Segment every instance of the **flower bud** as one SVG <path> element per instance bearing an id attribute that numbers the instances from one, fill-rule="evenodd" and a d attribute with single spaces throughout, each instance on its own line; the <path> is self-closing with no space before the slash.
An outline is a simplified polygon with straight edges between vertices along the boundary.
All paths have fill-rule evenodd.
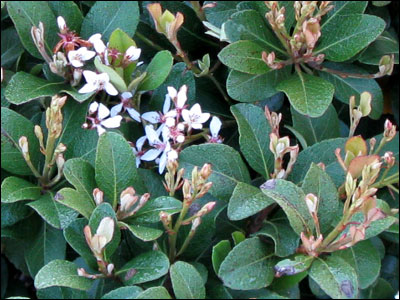
<path id="1" fill-rule="evenodd" d="M 367 116 L 370 114 L 371 110 L 371 105 L 372 97 L 371 93 L 367 92 L 363 92 L 360 96 L 360 103 L 359 108 L 361 112 L 363 117 Z"/>
<path id="2" fill-rule="evenodd" d="M 201 198 L 209 191 L 213 184 L 212 182 L 208 182 L 204 184 L 201 189 L 199 193 L 197 194 L 196 199 L 200 199 Z"/>
<path id="3" fill-rule="evenodd" d="M 114 269 L 114 264 L 111 263 L 107 265 L 107 271 L 108 275 L 112 275 L 112 273 Z"/>
<path id="4" fill-rule="evenodd" d="M 183 194 L 185 200 L 187 200 L 191 199 L 192 195 L 191 189 L 191 185 L 188 179 L 184 179 L 184 182 L 182 190 Z"/>
<path id="5" fill-rule="evenodd" d="M 39 141 L 40 147 L 41 152 L 44 153 L 45 153 L 45 150 L 43 136 L 43 132 L 41 127 L 37 125 L 35 125 L 34 130 L 34 132 Z"/>
<path id="6" fill-rule="evenodd" d="M 386 163 L 388 168 L 390 168 L 394 166 L 395 162 L 395 158 L 393 154 L 393 152 L 388 151 L 384 154 L 383 158 L 385 162 Z"/>
<path id="7" fill-rule="evenodd" d="M 82 76 L 83 70 L 78 68 L 74 68 L 73 73 L 73 77 L 70 83 L 71 83 L 71 86 L 76 86 L 80 83 Z"/>
<path id="8" fill-rule="evenodd" d="M 303 23 L 303 33 L 305 37 L 307 48 L 311 49 L 315 49 L 314 48 L 318 40 L 321 35 L 319 20 L 314 18 L 312 18 Z"/>
<path id="9" fill-rule="evenodd" d="M 62 16 L 58 16 L 57 19 L 57 23 L 61 34 L 66 34 L 68 32 L 68 28 L 64 19 Z"/>
<path id="10" fill-rule="evenodd" d="M 394 65 L 394 56 L 393 54 L 391 55 L 386 55 L 381 58 L 379 62 L 379 75 L 382 76 L 387 75 L 391 75 L 393 71 Z"/>
<path id="11" fill-rule="evenodd" d="M 21 136 L 19 140 L 19 146 L 23 156 L 24 156 L 25 160 L 30 160 L 29 149 L 29 144 L 26 136 Z"/>
<path id="12" fill-rule="evenodd" d="M 160 219 L 160 220 L 163 224 L 166 228 L 167 227 L 171 224 L 172 218 L 172 216 L 166 212 L 162 211 L 161 211 L 159 215 Z"/>
<path id="13" fill-rule="evenodd" d="M 391 141 L 396 135 L 396 127 L 392 122 L 387 119 L 386 120 L 384 126 L 384 136 L 386 139 L 386 141 Z"/>
<path id="14" fill-rule="evenodd" d="M 350 172 L 348 172 L 346 177 L 346 181 L 345 185 L 346 195 L 349 197 L 354 194 L 355 190 L 357 186 L 357 180 L 353 178 Z"/>
<path id="15" fill-rule="evenodd" d="M 311 215 L 313 215 L 317 213 L 318 205 L 318 197 L 311 193 L 310 193 L 306 195 L 305 200 L 309 211 Z"/>
<path id="16" fill-rule="evenodd" d="M 196 218 L 192 221 L 192 223 L 191 232 L 195 232 L 198 227 L 201 223 L 201 219 L 202 218 L 198 217 Z"/>
<path id="17" fill-rule="evenodd" d="M 200 171 L 200 176 L 205 180 L 207 180 L 210 175 L 211 175 L 212 171 L 211 164 L 204 164 L 201 170 Z"/>
<path id="18" fill-rule="evenodd" d="M 132 206 L 137 202 L 138 198 L 135 194 L 136 193 L 133 187 L 128 187 L 123 191 L 121 192 L 120 199 L 120 211 L 124 211 L 125 212 L 129 211 Z"/>
<path id="19" fill-rule="evenodd" d="M 63 171 L 63 167 L 65 163 L 65 159 L 62 153 L 58 153 L 60 154 L 57 154 L 56 159 L 56 164 L 59 171 L 59 173 L 62 169 Z"/>
<path id="20" fill-rule="evenodd" d="M 209 202 L 202 207 L 196 214 L 196 216 L 200 218 L 201 217 L 207 214 L 213 210 L 216 204 L 216 203 L 214 200 L 213 202 Z"/>
<path id="21" fill-rule="evenodd" d="M 101 204 L 102 202 L 103 204 L 104 194 L 99 188 L 95 188 L 93 191 L 93 197 L 95 202 L 97 206 Z"/>

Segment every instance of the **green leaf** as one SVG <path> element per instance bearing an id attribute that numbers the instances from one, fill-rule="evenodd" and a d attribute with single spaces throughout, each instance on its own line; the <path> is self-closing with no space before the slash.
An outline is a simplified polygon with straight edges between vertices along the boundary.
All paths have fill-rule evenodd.
<path id="1" fill-rule="evenodd" d="M 43 223 L 42 227 L 37 236 L 35 237 L 34 242 L 30 247 L 26 249 L 25 254 L 25 259 L 31 276 L 34 277 L 37 273 L 43 266 L 56 259 L 64 259 L 66 252 L 66 243 L 63 236 L 62 231 L 54 228 L 50 226 L 45 223 Z"/>
<path id="2" fill-rule="evenodd" d="M 67 101 L 63 109 L 63 131 L 58 141 L 68 146 L 66 152 L 64 153 L 66 160 L 72 158 L 79 157 L 89 162 L 94 165 L 98 136 L 96 130 L 91 130 L 83 129 L 82 125 L 86 120 L 86 116 L 88 109 L 89 101 L 83 103 L 79 103 L 75 101 Z"/>
<path id="3" fill-rule="evenodd" d="M 77 4 L 76 4 L 72 1 L 48 1 L 48 3 L 55 16 L 62 16 L 65 20 L 68 27 L 70 29 L 78 33 L 80 32 L 81 26 L 83 19 L 83 15 Z"/>
<path id="4" fill-rule="evenodd" d="M 314 144 L 327 139 L 340 137 L 339 123 L 339 119 L 336 111 L 333 105 L 330 105 L 323 115 L 317 118 L 312 118 L 308 116 L 298 113 L 292 106 L 291 111 L 293 126 L 304 138 L 306 140 L 308 147 Z"/>
<path id="5" fill-rule="evenodd" d="M 127 86 L 123 78 L 111 67 L 105 65 L 101 62 L 100 57 L 96 57 L 94 61 L 95 66 L 97 70 L 101 73 L 107 73 L 110 79 L 110 81 L 116 88 L 120 93 L 124 92 L 128 90 Z"/>
<path id="6" fill-rule="evenodd" d="M 114 211 L 109 203 L 102 203 L 96 207 L 91 216 L 89 220 L 89 224 L 93 236 L 95 234 L 102 219 L 106 217 L 111 217 L 114 221 L 114 231 L 112 239 L 105 247 L 105 255 L 106 259 L 110 257 L 115 251 L 117 249 L 121 239 L 121 233 L 117 223 L 116 215 Z"/>
<path id="7" fill-rule="evenodd" d="M 94 4 L 86 16 L 82 24 L 81 35 L 84 38 L 89 38 L 92 34 L 101 33 L 104 41 L 108 40 L 111 34 L 115 29 L 119 28 L 125 32 L 130 36 L 133 36 L 139 21 L 139 7 L 137 2 L 122 1 L 104 2 L 99 1 Z"/>
<path id="8" fill-rule="evenodd" d="M 119 226 L 126 227 L 133 235 L 141 240 L 146 242 L 155 240 L 160 237 L 163 233 L 163 231 L 158 229 L 154 228 L 141 224 L 135 224 L 137 223 L 130 224 L 122 222 L 118 222 Z"/>
<path id="9" fill-rule="evenodd" d="M 254 238 L 247 239 L 236 246 L 232 250 L 221 264 L 218 275 L 223 282 L 225 286 L 233 289 L 246 290 L 258 289 L 268 286 L 272 281 L 274 276 L 273 267 L 273 253 L 270 248 L 256 237 Z"/>
<path id="10" fill-rule="evenodd" d="M 261 14 L 254 10 L 244 10 L 236 13 L 231 16 L 229 20 L 225 24 L 225 32 L 231 43 L 241 40 L 249 40 L 257 43 L 261 46 L 265 48 L 267 52 L 274 51 L 284 55 L 286 55 L 286 51 L 282 50 L 281 45 L 277 38 L 267 25 L 265 18 Z"/>
<path id="11" fill-rule="evenodd" d="M 239 104 L 231 106 L 231 110 L 238 124 L 239 132 L 240 135 L 239 140 L 241 151 L 246 159 L 250 166 L 265 178 L 269 179 L 269 170 L 273 170 L 274 157 L 269 148 L 270 141 L 269 136 L 271 130 L 264 113 L 259 107 L 249 104 Z"/>
<path id="12" fill-rule="evenodd" d="M 373 119 L 377 119 L 381 116 L 383 109 L 383 95 L 380 87 L 374 79 L 354 78 L 349 77 L 345 78 L 341 77 L 341 76 L 326 72 L 320 72 L 319 75 L 323 78 L 332 83 L 335 87 L 335 98 L 348 105 L 350 96 L 356 96 L 356 104 L 359 105 L 360 94 L 365 91 L 369 92 L 372 96 L 372 100 L 371 104 L 372 108 L 372 113 L 368 116 Z M 368 72 L 361 68 L 352 64 L 325 63 L 324 66 L 332 69 L 350 73 L 363 74 L 368 74 Z"/>
<path id="13" fill-rule="evenodd" d="M 286 221 L 264 221 L 264 225 L 255 235 L 259 236 L 263 236 L 270 237 L 274 241 L 275 245 L 275 255 L 281 257 L 285 257 L 290 255 L 294 253 L 298 247 L 299 243 L 299 236 L 293 230 L 290 226 Z"/>
<path id="14" fill-rule="evenodd" d="M 339 197 L 336 186 L 328 174 L 316 164 L 312 163 L 303 181 L 302 188 L 305 194 L 311 193 L 318 197 L 319 201 L 318 206 L 318 213 L 317 213 L 320 225 L 321 231 L 324 235 L 331 227 L 331 224 L 333 220 L 337 215 L 341 213 L 339 209 Z"/>
<path id="15" fill-rule="evenodd" d="M 223 48 L 218 55 L 218 57 L 222 63 L 231 68 L 238 71 L 250 74 L 263 74 L 268 72 L 271 70 L 261 58 L 262 52 L 266 50 L 258 44 L 250 41 L 238 41 Z"/>
<path id="16" fill-rule="evenodd" d="M 206 17 L 207 21 L 211 23 L 215 26 L 219 27 L 228 20 L 233 13 L 237 12 L 236 5 L 241 2 L 239 1 L 218 1 L 216 6 L 205 8 L 204 10 Z M 213 1 L 205 1 L 204 5 L 205 4 L 213 3 Z"/>
<path id="17" fill-rule="evenodd" d="M 321 27 L 324 27 L 328 25 L 333 19 L 334 22 L 336 18 L 341 16 L 348 15 L 356 14 L 360 14 L 364 13 L 368 3 L 368 1 L 335 1 L 333 7 L 333 9 L 328 12 L 325 18 L 323 18 Z"/>
<path id="18" fill-rule="evenodd" d="M 125 285 L 131 285 L 138 284 L 154 280 L 159 278 L 168 273 L 169 265 L 169 261 L 165 254 L 160 251 L 150 251 L 141 254 L 130 261 L 124 265 L 118 273 L 121 279 Z"/>
<path id="19" fill-rule="evenodd" d="M 247 169 L 238 152 L 229 146 L 222 144 L 203 144 L 201 145 L 194 145 L 184 149 L 180 154 L 179 159 L 180 167 L 186 170 L 185 174 L 190 174 L 194 166 L 198 166 L 200 168 L 206 163 L 210 163 L 212 166 L 212 173 L 208 180 L 214 184 L 208 193 L 219 199 L 227 202 L 232 194 L 233 190 L 238 182 L 250 183 L 250 177 Z M 211 152 L 214 155 L 210 155 Z"/>
<path id="20" fill-rule="evenodd" d="M 270 179 L 260 187 L 263 193 L 274 200 L 285 212 L 293 229 L 299 236 L 301 232 L 311 232 L 314 227 L 314 223 L 305 201 L 305 195 L 301 188 L 300 188 L 293 183 L 282 179 Z"/>
<path id="21" fill-rule="evenodd" d="M 99 188 L 103 191 L 106 197 L 108 197 L 114 208 L 119 200 L 121 192 L 132 185 L 139 194 L 142 194 L 146 191 L 144 185 L 137 171 L 134 154 L 133 153 L 130 146 L 123 136 L 116 133 L 109 132 L 100 136 L 97 148 L 95 167 L 96 171 L 95 177 Z"/>
<path id="22" fill-rule="evenodd" d="M 5 230 L 3 228 L 7 226 L 11 226 L 20 221 L 26 218 L 32 212 L 26 204 L 26 202 L 22 202 L 10 203 L 1 203 L 1 220 L 2 236 Z"/>
<path id="23" fill-rule="evenodd" d="M 147 74 L 145 78 L 141 83 L 137 89 L 141 91 L 153 90 L 160 86 L 164 82 L 168 76 L 171 70 L 173 63 L 173 58 L 171 54 L 168 50 L 164 50 L 157 53 L 146 68 L 146 72 Z"/>
<path id="24" fill-rule="evenodd" d="M 36 295 L 38 299 L 88 299 L 88 294 L 84 291 L 65 287 L 61 287 L 53 286 L 55 287 L 44 288 L 46 289 L 41 289 L 36 291 Z"/>
<path id="25" fill-rule="evenodd" d="M 172 197 L 166 196 L 162 196 L 157 198 L 148 200 L 144 206 L 133 216 L 133 221 L 141 223 L 157 223 L 160 221 L 159 217 L 159 213 L 162 211 L 166 212 L 170 214 L 174 214 L 181 211 L 182 207 L 182 202 Z"/>
<path id="26" fill-rule="evenodd" d="M 304 177 L 309 169 L 312 163 L 324 163 L 327 170 L 330 165 L 337 163 L 336 157 L 334 153 L 336 148 L 341 148 L 343 152 L 344 145 L 347 140 L 346 138 L 337 138 L 335 139 L 325 140 L 310 147 L 300 152 L 292 171 L 288 178 L 290 180 L 296 183 L 301 182 Z"/>
<path id="27" fill-rule="evenodd" d="M 378 278 L 378 279 L 371 287 L 364 291 L 361 291 L 360 299 L 393 299 L 396 293 L 394 289 L 389 282 L 382 278 Z"/>
<path id="28" fill-rule="evenodd" d="M 147 289 L 139 294 L 136 298 L 137 299 L 172 299 L 167 290 L 162 286 L 158 286 L 156 287 L 152 287 Z"/>
<path id="29" fill-rule="evenodd" d="M 89 224 L 87 219 L 79 218 L 70 223 L 66 228 L 65 227 L 63 233 L 65 239 L 72 248 L 75 251 L 82 257 L 91 268 L 95 269 L 97 268 L 97 264 L 96 260 L 89 247 L 86 241 L 84 234 L 84 227 Z M 91 233 L 94 234 L 94 232 Z"/>
<path id="30" fill-rule="evenodd" d="M 325 259 L 317 258 L 314 261 L 309 272 L 309 276 L 318 284 L 321 289 L 331 297 L 335 299 L 350 299 L 357 298 L 358 290 L 358 285 L 357 274 L 351 265 L 341 258 L 333 256 L 330 256 Z"/>
<path id="31" fill-rule="evenodd" d="M 1 31 L 1 63 L 3 68 L 11 68 L 14 63 L 23 52 L 24 50 L 16 31 L 14 27 L 10 27 Z"/>
<path id="32" fill-rule="evenodd" d="M 64 175 L 68 182 L 74 186 L 77 191 L 84 194 L 85 198 L 90 199 L 93 204 L 93 194 L 92 196 L 93 191 L 96 187 L 95 175 L 95 171 L 93 167 L 89 163 L 85 161 L 80 158 L 74 158 L 67 161 L 64 166 Z"/>
<path id="33" fill-rule="evenodd" d="M 386 24 L 381 18 L 372 15 L 354 14 L 349 15 L 337 15 L 329 20 L 329 23 L 325 24 L 321 27 L 321 36 L 317 47 L 314 52 L 316 54 L 321 53 L 325 54 L 325 58 L 328 60 L 339 62 L 347 60 L 354 56 L 377 38 L 383 31 Z"/>
<path id="34" fill-rule="evenodd" d="M 274 203 L 273 199 L 272 199 L 267 196 L 258 188 L 251 185 L 245 183 L 239 182 L 236 186 L 229 201 L 227 214 L 230 220 L 234 220 L 235 221 L 244 219 L 255 214 Z"/>
<path id="35" fill-rule="evenodd" d="M 361 63 L 372 65 L 379 65 L 380 59 L 385 55 L 394 55 L 394 60 L 395 64 L 399 64 L 399 44 L 397 38 L 393 36 L 387 31 L 385 31 L 372 43 L 362 53 L 358 59 Z"/>
<path id="36" fill-rule="evenodd" d="M 38 186 L 18 177 L 10 176 L 3 180 L 1 187 L 1 202 L 6 203 L 11 203 L 23 200 L 35 200 L 40 197 L 41 193 L 41 187 Z"/>
<path id="37" fill-rule="evenodd" d="M 219 271 L 219 269 L 221 264 L 225 258 L 229 253 L 231 250 L 231 245 L 229 241 L 227 240 L 223 240 L 214 246 L 213 245 L 212 254 L 212 265 L 214 270 L 217 275 Z"/>
<path id="38" fill-rule="evenodd" d="M 153 198 L 154 197 L 158 197 L 165 196 L 168 194 L 164 187 L 162 183 L 163 181 L 163 177 L 153 170 L 149 169 L 144 169 L 140 168 L 138 169 L 139 175 L 142 178 L 147 190 Z"/>
<path id="39" fill-rule="evenodd" d="M 14 104 L 19 105 L 33 100 L 42 97 L 51 97 L 57 94 L 61 93 L 65 93 L 69 95 L 79 102 L 83 102 L 89 98 L 93 95 L 93 93 L 79 94 L 75 89 L 68 85 L 63 82 L 50 82 L 46 80 L 27 73 L 21 71 L 16 73 L 11 79 L 5 90 L 5 95 L 8 101 Z"/>
<path id="40" fill-rule="evenodd" d="M 53 260 L 45 266 L 39 271 L 35 277 L 34 284 L 36 289 L 41 289 L 54 286 L 59 286 L 68 287 L 80 290 L 88 290 L 92 285 L 93 281 L 87 278 L 78 275 L 77 270 L 78 266 L 71 262 L 62 260 Z"/>
<path id="41" fill-rule="evenodd" d="M 286 275 L 290 275 L 291 278 L 294 275 L 299 275 L 304 272 L 308 270 L 312 263 L 314 259 L 314 257 L 301 254 L 296 254 L 293 258 L 295 259 L 285 259 L 276 264 L 274 268 L 276 272 L 276 277 L 280 277 Z M 278 283 L 281 284 L 282 282 Z"/>
<path id="42" fill-rule="evenodd" d="M 332 84 L 321 78 L 299 72 L 282 81 L 277 85 L 277 89 L 284 92 L 288 97 L 291 104 L 299 113 L 312 117 L 321 117 L 328 108 L 332 100 L 334 91 L 334 87 Z"/>
<path id="43" fill-rule="evenodd" d="M 191 265 L 187 263 L 182 261 L 178 261 L 171 266 L 170 273 L 173 288 L 176 299 L 205 299 L 205 289 L 203 281 L 200 275 L 196 269 Z"/>
<path id="44" fill-rule="evenodd" d="M 122 287 L 115 289 L 110 292 L 106 293 L 101 299 L 136 299 L 143 290 L 143 289 L 137 286 L 125 286 L 127 287 Z"/>
<path id="45" fill-rule="evenodd" d="M 92 211 L 96 208 L 93 200 L 87 198 L 83 192 L 75 190 L 71 188 L 63 188 L 57 192 L 54 198 L 57 202 L 74 210 L 89 220 Z"/>
<path id="46" fill-rule="evenodd" d="M 364 289 L 368 287 L 373 284 L 378 277 L 380 273 L 380 269 L 381 265 L 379 253 L 378 252 L 370 240 L 364 240 L 349 248 L 341 251 L 336 251 L 334 255 L 342 258 L 353 267 L 356 272 L 358 276 L 358 280 L 360 288 Z"/>
<path id="47" fill-rule="evenodd" d="M 27 205 L 34 209 L 44 220 L 52 226 L 58 229 L 62 229 L 66 227 L 77 217 L 77 213 L 71 209 L 55 201 L 50 193 L 46 193 L 38 199 L 36 201 L 28 203 Z"/>
<path id="48" fill-rule="evenodd" d="M 266 99 L 278 93 L 278 91 L 276 88 L 279 82 L 285 79 L 289 76 L 290 72 L 289 68 L 285 68 L 280 70 L 274 70 L 267 73 L 263 74 L 254 75 L 231 70 L 228 76 L 226 85 L 227 91 L 230 97 L 241 102 L 254 102 Z"/>
<path id="49" fill-rule="evenodd" d="M 37 58 L 42 59 L 42 57 L 38 51 L 32 39 L 31 32 L 32 26 L 38 26 L 40 21 L 44 24 L 45 32 L 45 45 L 49 53 L 58 41 L 59 39 L 57 34 L 59 30 L 58 29 L 55 16 L 49 6 L 47 1 L 19 1 L 15 2 L 11 2 L 7 3 L 7 10 L 16 28 L 21 41 L 26 50 L 32 55 Z"/>
<path id="50" fill-rule="evenodd" d="M 28 166 L 20 151 L 18 140 L 23 136 L 26 136 L 29 144 L 29 153 L 32 164 L 36 167 L 38 166 L 40 157 L 39 146 L 38 140 L 34 134 L 34 127 L 33 123 L 21 115 L 10 109 L 2 107 L 1 110 L 1 168 L 17 175 L 31 175 L 32 171 Z"/>

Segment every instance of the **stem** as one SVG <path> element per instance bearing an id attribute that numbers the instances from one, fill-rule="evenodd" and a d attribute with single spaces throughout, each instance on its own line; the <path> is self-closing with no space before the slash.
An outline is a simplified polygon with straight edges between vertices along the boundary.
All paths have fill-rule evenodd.
<path id="1" fill-rule="evenodd" d="M 188 211 L 189 207 L 189 204 L 188 206 L 186 201 L 186 204 L 184 201 L 183 207 L 173 229 L 173 234 L 169 235 L 169 259 L 171 263 L 175 260 L 176 254 L 176 246 L 177 236 L 183 220 Z"/>
<path id="2" fill-rule="evenodd" d="M 191 230 L 185 240 L 181 248 L 178 252 L 176 256 L 177 257 L 179 256 L 185 251 L 193 237 L 194 237 L 195 233 L 196 232 Z"/>
<path id="3" fill-rule="evenodd" d="M 144 42 L 151 47 L 159 51 L 166 50 L 160 46 L 149 39 L 140 33 L 141 32 L 136 31 L 135 35 Z"/>
<path id="4" fill-rule="evenodd" d="M 399 194 L 399 189 L 395 187 L 391 184 L 389 184 L 388 187 L 393 190 L 398 194 Z"/>
<path id="5" fill-rule="evenodd" d="M 383 137 L 380 142 L 379 146 L 378 147 L 374 152 L 374 154 L 378 154 L 387 142 L 387 141 L 385 137 Z"/>
<path id="6" fill-rule="evenodd" d="M 37 169 L 35 167 L 32 163 L 30 159 L 28 160 L 25 159 L 26 162 L 29 167 L 36 178 L 40 178 L 41 176 Z"/>
<path id="7" fill-rule="evenodd" d="M 54 153 L 56 139 L 49 133 L 46 144 L 46 148 L 45 163 L 43 171 L 42 182 L 46 184 L 49 182 L 49 173 L 53 165 L 52 164 Z"/>
<path id="8" fill-rule="evenodd" d="M 318 251 L 319 253 L 323 252 L 323 251 L 332 241 L 336 239 L 339 234 L 346 228 L 345 224 L 347 223 L 349 218 L 346 214 L 334 229 L 323 241 Z"/>
<path id="9" fill-rule="evenodd" d="M 318 70 L 321 71 L 333 74 L 338 75 L 343 78 L 351 77 L 352 78 L 357 78 L 374 79 L 379 78 L 384 76 L 385 75 L 381 75 L 379 72 L 374 74 L 367 74 L 351 73 L 340 71 L 324 67 L 316 63 L 310 62 L 309 61 L 308 65 L 313 68 Z"/>

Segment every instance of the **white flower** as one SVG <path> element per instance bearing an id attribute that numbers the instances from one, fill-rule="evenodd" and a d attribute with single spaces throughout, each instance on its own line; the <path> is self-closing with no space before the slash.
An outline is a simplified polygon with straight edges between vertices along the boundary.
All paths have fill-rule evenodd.
<path id="1" fill-rule="evenodd" d="M 92 121 L 91 129 L 96 128 L 99 135 L 99 136 L 107 131 L 105 128 L 117 128 L 119 127 L 122 120 L 122 117 L 118 115 L 116 116 L 107 118 L 110 114 L 110 110 L 104 105 L 101 102 L 100 104 L 97 102 L 93 102 L 89 107 L 89 114 L 93 114 L 97 112 L 96 118 L 90 117 L 87 118 Z"/>
<path id="2" fill-rule="evenodd" d="M 140 113 L 135 110 L 135 109 L 131 107 L 130 101 L 133 95 L 129 92 L 125 92 L 121 94 L 121 103 L 116 105 L 111 108 L 111 117 L 113 117 L 120 113 L 122 110 L 127 111 L 131 118 L 140 123 L 141 122 Z"/>
<path id="3" fill-rule="evenodd" d="M 96 74 L 95 72 L 86 70 L 82 72 L 87 82 L 79 91 L 79 93 L 88 93 L 96 91 L 99 91 L 104 89 L 108 94 L 114 96 L 118 94 L 118 92 L 114 86 L 110 83 L 110 79 L 108 74 L 106 73 Z"/>
<path id="4" fill-rule="evenodd" d="M 168 94 L 172 100 L 173 99 L 175 106 L 176 110 L 179 112 L 181 112 L 185 107 L 185 106 L 187 99 L 187 85 L 183 85 L 179 90 L 178 93 L 174 87 L 168 87 L 167 86 Z"/>
<path id="5" fill-rule="evenodd" d="M 76 68 L 82 67 L 84 65 L 83 62 L 91 59 L 96 55 L 96 52 L 88 50 L 86 47 L 82 47 L 77 50 L 73 50 L 68 52 L 68 58 L 72 66 Z"/>
<path id="6" fill-rule="evenodd" d="M 200 105 L 196 103 L 190 110 L 184 109 L 182 112 L 182 117 L 187 124 L 188 124 L 189 128 L 200 129 L 204 128 L 203 127 L 203 123 L 204 123 L 210 118 L 210 114 L 208 113 L 202 113 Z"/>
<path id="7" fill-rule="evenodd" d="M 162 128 L 162 132 L 163 142 L 159 138 L 160 130 L 155 131 L 151 125 L 148 125 L 145 127 L 146 135 L 150 145 L 155 148 L 149 150 L 141 156 L 141 160 L 148 161 L 156 160 L 159 156 L 161 154 L 158 162 L 159 166 L 159 173 L 162 174 L 165 168 L 167 161 L 167 155 L 171 150 L 171 146 L 168 140 L 169 139 L 168 132 L 169 132 L 167 127 Z"/>
<path id="8" fill-rule="evenodd" d="M 168 127 L 171 127 L 175 125 L 176 110 L 171 110 L 170 112 L 171 103 L 171 99 L 169 95 L 166 95 L 165 100 L 163 106 L 163 112 L 161 113 L 153 111 L 142 114 L 142 118 L 147 121 L 153 124 L 161 123 L 165 123 Z"/>
<path id="9" fill-rule="evenodd" d="M 219 132 L 221 128 L 222 124 L 222 123 L 219 118 L 214 116 L 211 121 L 210 124 L 210 130 L 211 136 L 209 136 L 209 142 L 212 143 L 222 143 L 222 139 L 219 135 Z"/>
<path id="10" fill-rule="evenodd" d="M 399 299 L 399 292 L 395 295 L 395 299 Z"/>
<path id="11" fill-rule="evenodd" d="M 139 59 L 141 53 L 141 49 L 134 46 L 130 46 L 126 51 L 125 54 L 125 59 L 126 59 L 130 61 L 135 61 Z"/>
<path id="12" fill-rule="evenodd" d="M 144 152 L 142 149 L 144 144 L 147 139 L 147 136 L 141 136 L 136 142 L 136 148 L 134 147 L 132 147 L 132 150 L 135 155 L 136 159 L 136 167 L 138 168 L 140 165 Z"/>
<path id="13" fill-rule="evenodd" d="M 65 21 L 63 17 L 62 16 L 58 16 L 57 18 L 57 22 L 60 32 L 64 32 L 67 28 L 66 22 Z"/>
<path id="14" fill-rule="evenodd" d="M 93 35 L 87 40 L 91 43 L 92 43 L 95 50 L 98 54 L 102 54 L 106 51 L 106 47 L 104 43 L 101 39 L 102 35 L 99 33 Z"/>

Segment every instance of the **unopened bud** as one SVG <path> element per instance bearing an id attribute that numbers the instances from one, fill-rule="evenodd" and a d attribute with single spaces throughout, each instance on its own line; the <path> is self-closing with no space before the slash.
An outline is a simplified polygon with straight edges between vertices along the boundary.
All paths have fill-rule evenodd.
<path id="1" fill-rule="evenodd" d="M 363 117 L 367 116 L 370 114 L 371 110 L 371 105 L 372 97 L 371 93 L 367 92 L 363 92 L 360 96 L 360 103 L 359 108 L 361 112 Z"/>
<path id="2" fill-rule="evenodd" d="M 184 182 L 182 190 L 183 194 L 185 200 L 187 200 L 191 199 L 192 195 L 191 189 L 191 185 L 188 179 L 185 179 Z"/>
<path id="3" fill-rule="evenodd" d="M 211 188 L 213 184 L 212 182 L 208 182 L 204 184 L 201 189 L 199 193 L 197 194 L 196 199 L 199 199 L 203 197 Z"/>
<path id="4" fill-rule="evenodd" d="M 22 153 L 23 157 L 24 155 L 25 160 L 29 160 L 30 159 L 29 152 L 29 146 L 28 141 L 26 136 L 22 136 L 21 138 L 20 136 L 19 143 L 20 149 Z"/>
<path id="5" fill-rule="evenodd" d="M 64 153 L 67 149 L 67 148 L 63 143 L 59 143 L 56 148 L 55 150 L 55 154 L 57 154 Z"/>
<path id="6" fill-rule="evenodd" d="M 172 220 L 172 219 L 171 215 L 167 213 L 168 212 L 161 211 L 159 215 L 160 219 L 160 220 L 163 224 L 165 226 L 169 226 Z"/>
<path id="7" fill-rule="evenodd" d="M 74 68 L 73 73 L 73 77 L 70 83 L 71 83 L 71 86 L 76 86 L 80 83 L 82 76 L 83 70 L 78 68 Z"/>
<path id="8" fill-rule="evenodd" d="M 316 214 L 318 206 L 318 197 L 311 193 L 310 193 L 306 195 L 305 200 L 306 203 L 309 211 L 311 215 L 312 215 Z"/>
<path id="9" fill-rule="evenodd" d="M 108 275 L 112 275 L 112 273 L 114 269 L 114 264 L 111 263 L 107 265 L 107 271 Z"/>
<path id="10" fill-rule="evenodd" d="M 59 171 L 61 171 L 62 170 L 65 163 L 65 159 L 62 153 L 58 153 L 60 154 L 57 154 L 56 159 L 56 164 Z"/>
<path id="11" fill-rule="evenodd" d="M 394 65 L 394 55 L 385 55 L 380 59 L 379 66 L 379 75 L 382 76 L 387 75 L 391 75 L 393 71 Z"/>
<path id="12" fill-rule="evenodd" d="M 198 169 L 196 165 L 192 170 L 192 182 L 194 185 L 197 184 L 197 183 L 199 179 Z"/>
<path id="13" fill-rule="evenodd" d="M 396 135 L 396 127 L 392 122 L 387 119 L 386 120 L 384 126 L 384 136 L 386 139 L 386 141 L 391 141 Z"/>
<path id="14" fill-rule="evenodd" d="M 387 153 L 386 151 L 383 157 L 384 160 L 387 165 L 388 168 L 390 168 L 394 166 L 395 162 L 395 158 L 393 154 L 393 152 L 388 151 Z"/>
<path id="15" fill-rule="evenodd" d="M 198 227 L 201 223 L 201 219 L 202 218 L 198 217 L 196 218 L 192 221 L 192 223 L 191 232 L 195 232 Z"/>
<path id="16" fill-rule="evenodd" d="M 101 204 L 102 203 L 103 203 L 104 198 L 104 194 L 99 188 L 95 188 L 93 191 L 93 197 L 95 202 L 97 206 Z"/>
<path id="17" fill-rule="evenodd" d="M 137 202 L 138 198 L 139 197 L 135 196 L 135 191 L 133 187 L 128 187 L 123 191 L 121 192 L 120 199 L 120 211 L 124 211 L 125 212 L 127 211 Z"/>
<path id="18" fill-rule="evenodd" d="M 43 136 L 43 132 L 41 127 L 37 125 L 35 125 L 34 130 L 34 132 L 39 141 L 40 146 L 42 153 L 45 150 Z"/>
<path id="19" fill-rule="evenodd" d="M 204 164 L 201 170 L 200 171 L 200 176 L 205 180 L 207 180 L 210 175 L 211 175 L 212 171 L 211 164 Z"/>
<path id="20" fill-rule="evenodd" d="M 356 184 L 357 182 L 355 178 L 354 180 L 350 172 L 348 172 L 346 177 L 346 181 L 345 185 L 346 195 L 349 197 L 354 194 L 356 188 Z"/>
<path id="21" fill-rule="evenodd" d="M 216 203 L 214 200 L 213 202 L 209 202 L 202 207 L 196 214 L 197 217 L 201 217 L 207 214 L 213 210 L 216 204 Z"/>
<path id="22" fill-rule="evenodd" d="M 286 136 L 279 139 L 278 140 L 277 144 L 275 148 L 276 154 L 279 156 L 281 156 L 290 145 L 290 141 L 288 136 Z"/>
<path id="23" fill-rule="evenodd" d="M 372 153 L 375 147 L 376 143 L 376 138 L 371 138 L 369 141 L 370 149 L 370 153 Z"/>

